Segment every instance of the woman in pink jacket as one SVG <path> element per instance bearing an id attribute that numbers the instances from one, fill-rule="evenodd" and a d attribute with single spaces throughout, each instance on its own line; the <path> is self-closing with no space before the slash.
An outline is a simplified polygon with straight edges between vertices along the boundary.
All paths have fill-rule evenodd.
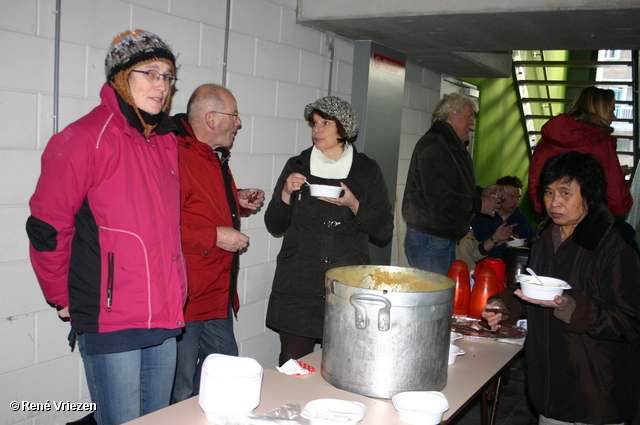
<path id="1" fill-rule="evenodd" d="M 27 222 L 31 260 L 46 301 L 57 308 L 61 318 L 70 320 L 72 328 L 71 340 L 76 339 L 83 359 L 91 400 L 98 405 L 94 417 L 100 425 L 121 424 L 168 405 L 175 371 L 176 357 L 176 337 L 184 326 L 183 307 L 186 296 L 186 278 L 180 240 L 180 196 L 177 142 L 172 132 L 175 127 L 166 114 L 175 77 L 175 57 L 165 42 L 150 32 L 139 30 L 118 35 L 109 48 L 105 62 L 107 81 L 100 92 L 101 104 L 50 140 L 42 156 L 42 172 L 30 204 L 31 214 Z"/>
<path id="2" fill-rule="evenodd" d="M 543 215 L 544 207 L 541 203 L 537 188 L 540 174 L 547 159 L 565 151 L 577 151 L 583 153 L 596 155 L 604 167 L 607 186 L 606 195 L 607 206 L 614 216 L 621 217 L 626 215 L 630 211 L 633 201 L 616 153 L 617 141 L 611 134 L 613 130 L 610 126 L 614 119 L 615 93 L 611 90 L 606 90 L 588 86 L 577 95 L 569 112 L 550 119 L 542 128 L 542 139 L 535 147 L 531 161 L 528 181 L 529 195 L 537 211 Z"/>

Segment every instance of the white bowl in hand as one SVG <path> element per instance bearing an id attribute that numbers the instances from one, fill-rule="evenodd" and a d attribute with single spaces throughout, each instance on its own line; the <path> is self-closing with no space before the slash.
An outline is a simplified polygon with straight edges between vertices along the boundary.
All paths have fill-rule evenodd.
<path id="1" fill-rule="evenodd" d="M 512 247 L 517 247 L 524 246 L 526 240 L 525 239 L 521 239 L 515 238 L 517 239 L 513 239 L 506 242 L 507 246 Z"/>
<path id="2" fill-rule="evenodd" d="M 335 186 L 315 184 L 310 184 L 310 192 L 311 196 L 316 197 L 339 198 L 343 192 L 344 188 L 340 186 Z"/>
<path id="3" fill-rule="evenodd" d="M 571 289 L 571 286 L 562 280 L 550 277 L 542 276 L 537 276 L 545 285 L 541 285 L 534 276 L 519 274 L 515 276 L 520 285 L 522 294 L 532 299 L 549 301 L 553 300 L 556 295 L 561 296 L 565 290 Z"/>

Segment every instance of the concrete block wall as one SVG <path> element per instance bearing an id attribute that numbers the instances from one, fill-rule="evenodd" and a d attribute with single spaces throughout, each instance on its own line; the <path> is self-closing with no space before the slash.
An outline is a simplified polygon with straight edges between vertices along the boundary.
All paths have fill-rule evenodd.
<path id="1" fill-rule="evenodd" d="M 0 424 L 63 424 L 87 413 L 46 411 L 11 411 L 9 402 L 90 401 L 80 355 L 67 346 L 69 325 L 58 320 L 55 311 L 46 305 L 28 260 L 28 240 L 23 227 L 29 214 L 28 202 L 40 174 L 40 156 L 53 132 L 53 104 L 55 0 L 0 0 L 0 57 L 5 57 L 0 87 L 0 167 L 0 275 L 0 403 Z M 226 84 L 236 96 L 243 125 L 234 144 L 231 166 L 239 187 L 258 187 L 267 191 L 268 198 L 286 159 L 311 145 L 310 130 L 302 116 L 303 106 L 326 94 L 330 68 L 326 34 L 296 24 L 296 0 L 232 0 Z M 179 72 L 171 113 L 184 112 L 192 90 L 204 82 L 222 83 L 226 0 L 62 0 L 60 62 L 59 131 L 88 112 L 99 103 L 98 93 L 104 81 L 104 58 L 112 37 L 127 29 L 145 28 L 168 40 L 178 57 Z M 265 367 L 274 367 L 280 349 L 277 335 L 264 327 L 264 318 L 281 239 L 272 237 L 264 228 L 263 211 L 242 219 L 243 231 L 251 237 L 251 247 L 242 255 L 239 288 L 242 306 L 235 327 L 241 355 L 255 358 Z M 440 75 L 408 63 L 403 116 L 398 195 L 401 201 L 408 163 L 414 143 L 428 129 L 430 113 L 439 96 Z M 350 101 L 353 54 L 353 44 L 350 40 L 336 39 L 331 93 Z M 394 263 L 407 265 L 401 246 L 405 224 L 398 219 L 400 238 L 394 236 Z"/>
<path id="2" fill-rule="evenodd" d="M 406 224 L 401 217 L 401 207 L 409 165 L 414 146 L 422 135 L 431 127 L 431 119 L 432 113 L 441 97 L 441 74 L 429 70 L 409 62 L 406 67 L 400 145 L 397 181 L 397 201 L 395 207 L 395 225 L 392 252 L 393 265 L 408 267 L 408 262 L 404 253 L 403 243 L 406 232 Z"/>

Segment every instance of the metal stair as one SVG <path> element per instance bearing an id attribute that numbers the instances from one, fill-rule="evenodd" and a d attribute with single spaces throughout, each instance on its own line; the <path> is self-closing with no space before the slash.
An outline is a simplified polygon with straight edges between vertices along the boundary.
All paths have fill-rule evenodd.
<path id="1" fill-rule="evenodd" d="M 637 128 L 636 122 L 637 82 L 633 77 L 636 73 L 633 56 L 637 56 L 630 51 L 573 52 L 567 51 L 520 51 L 513 51 L 514 76 L 518 84 L 523 114 L 527 129 L 529 142 L 532 149 L 539 140 L 541 127 L 549 119 L 568 110 L 576 93 L 587 85 L 614 90 L 616 94 L 616 115 L 618 119 L 613 123 L 614 131 L 613 135 L 618 141 L 618 155 L 621 165 L 627 165 L 634 170 L 638 157 Z M 588 56 L 595 59 L 570 59 L 575 56 Z"/>
<path id="2" fill-rule="evenodd" d="M 612 124 L 617 142 L 617 153 L 621 165 L 627 165 L 632 172 L 628 178 L 632 181 L 631 190 L 634 200 L 634 207 L 627 219 L 636 228 L 640 227 L 640 176 L 635 176 L 640 153 L 638 146 L 639 121 L 638 92 L 639 69 L 638 51 L 611 50 L 591 51 L 527 51 L 519 50 L 513 52 L 514 79 L 518 85 L 522 114 L 527 130 L 529 143 L 532 149 L 539 141 L 541 128 L 550 118 L 569 110 L 575 96 L 583 87 L 592 86 L 613 90 L 616 94 L 615 114 L 617 118 Z"/>

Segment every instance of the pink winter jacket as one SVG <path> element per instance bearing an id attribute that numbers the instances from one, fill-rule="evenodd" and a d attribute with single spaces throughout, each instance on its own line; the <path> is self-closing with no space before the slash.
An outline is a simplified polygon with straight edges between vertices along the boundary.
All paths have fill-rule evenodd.
<path id="1" fill-rule="evenodd" d="M 129 124 L 120 110 L 114 90 L 105 83 L 101 91 L 102 103 L 87 115 L 70 125 L 50 140 L 42 156 L 42 172 L 30 204 L 32 214 L 27 223 L 32 263 L 46 300 L 61 307 L 69 306 L 72 325 L 77 332 L 108 332 L 121 330 L 158 328 L 175 329 L 184 326 L 183 308 L 186 297 L 186 276 L 180 240 L 180 199 L 179 172 L 176 137 L 170 132 L 160 135 L 153 132 L 148 140 Z"/>

